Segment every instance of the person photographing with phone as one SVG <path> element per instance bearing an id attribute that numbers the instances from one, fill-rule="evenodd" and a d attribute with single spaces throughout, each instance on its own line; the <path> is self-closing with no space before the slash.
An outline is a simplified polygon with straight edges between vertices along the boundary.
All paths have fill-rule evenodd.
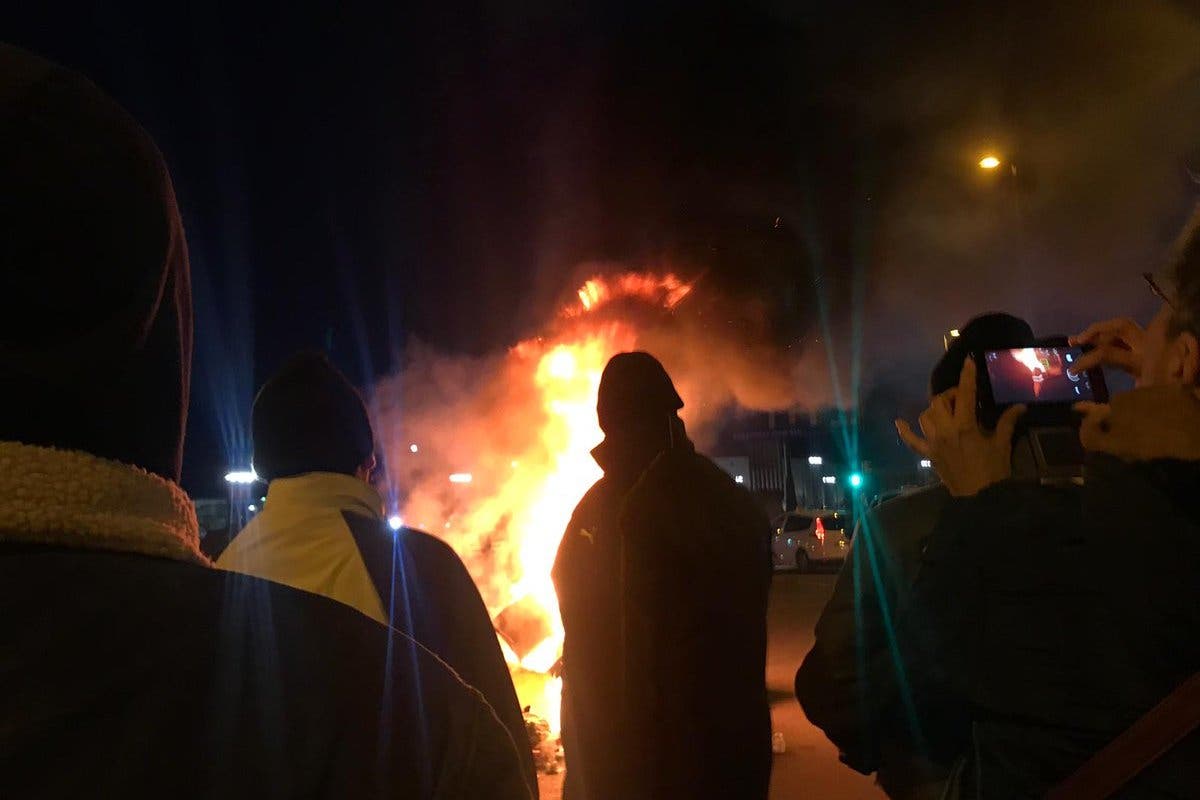
<path id="1" fill-rule="evenodd" d="M 932 697 L 965 710 L 971 757 L 963 792 L 977 797 L 1189 797 L 1200 784 L 1200 678 L 1200 592 L 1195 579 L 1200 567 L 1200 219 L 1197 212 L 1183 231 L 1168 263 L 1169 282 L 1145 276 L 1163 306 L 1145 329 L 1126 319 L 1097 323 L 1070 340 L 1069 345 L 1089 348 L 1073 363 L 1075 373 L 1107 367 L 1130 372 L 1136 388 L 1107 401 L 1096 399 L 1073 403 L 1084 457 L 1082 486 L 1048 485 L 1013 477 L 1013 438 L 1033 406 L 1009 404 L 989 427 L 979 404 L 979 365 L 968 359 L 957 387 L 935 398 L 920 419 L 921 436 L 901 420 L 897 431 L 910 447 L 932 461 L 952 497 L 925 550 L 914 590 L 914 613 L 900 623 L 901 633 L 922 655 L 912 679 L 918 704 Z"/>

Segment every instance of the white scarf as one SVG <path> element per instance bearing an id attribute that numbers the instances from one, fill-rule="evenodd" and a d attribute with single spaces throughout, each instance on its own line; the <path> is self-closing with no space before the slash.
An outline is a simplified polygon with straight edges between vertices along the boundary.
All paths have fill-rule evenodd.
<path id="1" fill-rule="evenodd" d="M 10 442 L 0 442 L 0 542 L 21 542 L 143 554 L 208 565 L 210 561 L 200 552 L 198 526 L 193 503 L 178 485 L 146 470 L 79 451 L 62 450 Z"/>

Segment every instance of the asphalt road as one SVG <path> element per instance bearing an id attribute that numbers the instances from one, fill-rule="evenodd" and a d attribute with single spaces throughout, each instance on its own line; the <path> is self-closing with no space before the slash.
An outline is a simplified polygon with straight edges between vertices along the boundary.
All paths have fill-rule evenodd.
<path id="1" fill-rule="evenodd" d="M 787 752 L 775 757 L 770 796 L 771 800 L 878 800 L 886 796 L 873 784 L 873 779 L 854 772 L 839 762 L 837 752 L 820 731 L 808 722 L 793 695 L 793 683 L 796 670 L 813 643 L 813 630 L 816 621 L 833 587 L 836 574 L 814 574 L 776 573 L 773 583 L 769 619 L 767 682 L 772 701 L 773 728 L 784 734 Z"/>
<path id="2" fill-rule="evenodd" d="M 820 732 L 808 722 L 793 695 L 793 681 L 796 670 L 813 643 L 813 627 L 834 585 L 835 574 L 813 574 L 777 573 L 773 582 L 769 615 L 767 682 L 772 701 L 773 728 L 784 734 L 787 751 L 775 757 L 770 796 L 771 800 L 879 800 L 886 797 L 873 783 L 872 779 L 854 772 L 840 763 L 835 749 Z M 558 800 L 561 795 L 561 776 L 541 776 L 541 800 Z"/>

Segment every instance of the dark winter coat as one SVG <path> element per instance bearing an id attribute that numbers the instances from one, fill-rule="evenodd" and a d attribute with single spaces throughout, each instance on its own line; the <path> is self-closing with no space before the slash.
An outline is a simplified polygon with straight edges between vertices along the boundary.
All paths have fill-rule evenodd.
<path id="1" fill-rule="evenodd" d="M 606 473 L 579 503 L 561 543 L 553 574 L 564 622 L 564 744 L 567 749 L 567 800 L 607 800 L 611 798 L 766 798 L 771 764 L 769 715 L 765 687 L 766 612 L 770 577 L 769 535 L 766 521 L 747 493 L 685 440 L 661 454 L 645 470 L 629 469 L 597 448 L 597 458 Z"/>
<path id="2" fill-rule="evenodd" d="M 262 511 L 241 531 L 219 558 L 217 567 L 261 577 L 328 597 L 355 608 L 370 617 L 410 635 L 444 661 L 470 685 L 481 691 L 517 743 L 532 793 L 537 794 L 536 776 L 521 709 L 490 618 L 477 588 L 459 557 L 445 542 L 423 532 L 407 528 L 391 531 L 382 513 L 383 502 L 375 488 L 353 476 L 338 473 L 314 472 L 271 481 Z"/>
<path id="3" fill-rule="evenodd" d="M 1200 464 L 1174 461 L 1126 462 L 1099 454 L 1089 455 L 1082 492 L 1009 482 L 950 503 L 926 549 L 915 595 L 921 610 L 907 618 L 902 635 L 919 655 L 911 662 L 911 691 L 919 718 L 927 702 L 934 707 L 957 704 L 968 712 L 967 726 L 926 733 L 961 742 L 962 753 L 970 755 L 977 796 L 984 798 L 1036 798 L 1062 779 L 1200 667 L 1200 481 Z M 1200 736 L 1192 735 L 1125 789 L 1121 798 L 1194 797 L 1200 782 Z"/>
<path id="4" fill-rule="evenodd" d="M 815 627 L 815 643 L 796 675 L 795 693 L 809 719 L 837 746 L 845 763 L 863 774 L 879 773 L 880 784 L 897 796 L 939 795 L 958 752 L 931 753 L 913 736 L 913 727 L 897 703 L 896 687 L 905 668 L 895 633 L 897 622 L 908 610 L 923 551 L 950 496 L 940 484 L 897 497 L 864 514 L 856 530 L 850 553 L 839 575 L 831 597 Z"/>
<path id="5" fill-rule="evenodd" d="M 338 602 L 268 581 L 213 569 L 199 552 L 195 513 L 179 486 L 144 471 L 84 453 L 0 442 L 0 760 L 0 798 L 48 798 L 169 796 L 183 798 L 438 798 L 528 800 L 530 795 L 513 741 L 482 697 L 423 647 Z"/>

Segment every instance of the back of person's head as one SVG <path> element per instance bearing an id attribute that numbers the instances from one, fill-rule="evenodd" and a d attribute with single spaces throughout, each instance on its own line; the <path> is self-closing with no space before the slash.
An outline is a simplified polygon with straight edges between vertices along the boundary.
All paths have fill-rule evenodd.
<path id="1" fill-rule="evenodd" d="M 374 440 L 370 420 L 361 396 L 347 378 L 321 352 L 301 352 L 290 358 L 264 385 L 254 401 L 252 416 L 253 463 L 256 472 L 267 481 L 311 472 L 331 472 L 353 475 L 373 458 Z"/>
<path id="2" fill-rule="evenodd" d="M 664 418 L 674 416 L 684 405 L 663 365 L 650 354 L 638 351 L 617 354 L 610 359 L 602 374 L 598 390 L 597 411 L 600 426 L 606 436 L 624 430 L 639 430 L 648 425 L 660 425 Z"/>
<path id="3" fill-rule="evenodd" d="M 77 450 L 139 466 L 170 479 L 179 478 L 189 387 L 192 330 L 189 273 L 182 227 L 167 169 L 153 141 L 127 112 L 83 76 L 16 48 L 0 43 L 0 372 L 5 378 L 0 397 L 0 440 Z"/>
<path id="4" fill-rule="evenodd" d="M 954 338 L 932 371 L 930 381 L 930 395 L 938 395 L 958 385 L 965 360 L 975 351 L 1029 346 L 1035 339 L 1031 326 L 1025 321 L 1010 314 L 999 312 L 991 312 L 974 317 L 959 329 L 959 335 Z"/>

